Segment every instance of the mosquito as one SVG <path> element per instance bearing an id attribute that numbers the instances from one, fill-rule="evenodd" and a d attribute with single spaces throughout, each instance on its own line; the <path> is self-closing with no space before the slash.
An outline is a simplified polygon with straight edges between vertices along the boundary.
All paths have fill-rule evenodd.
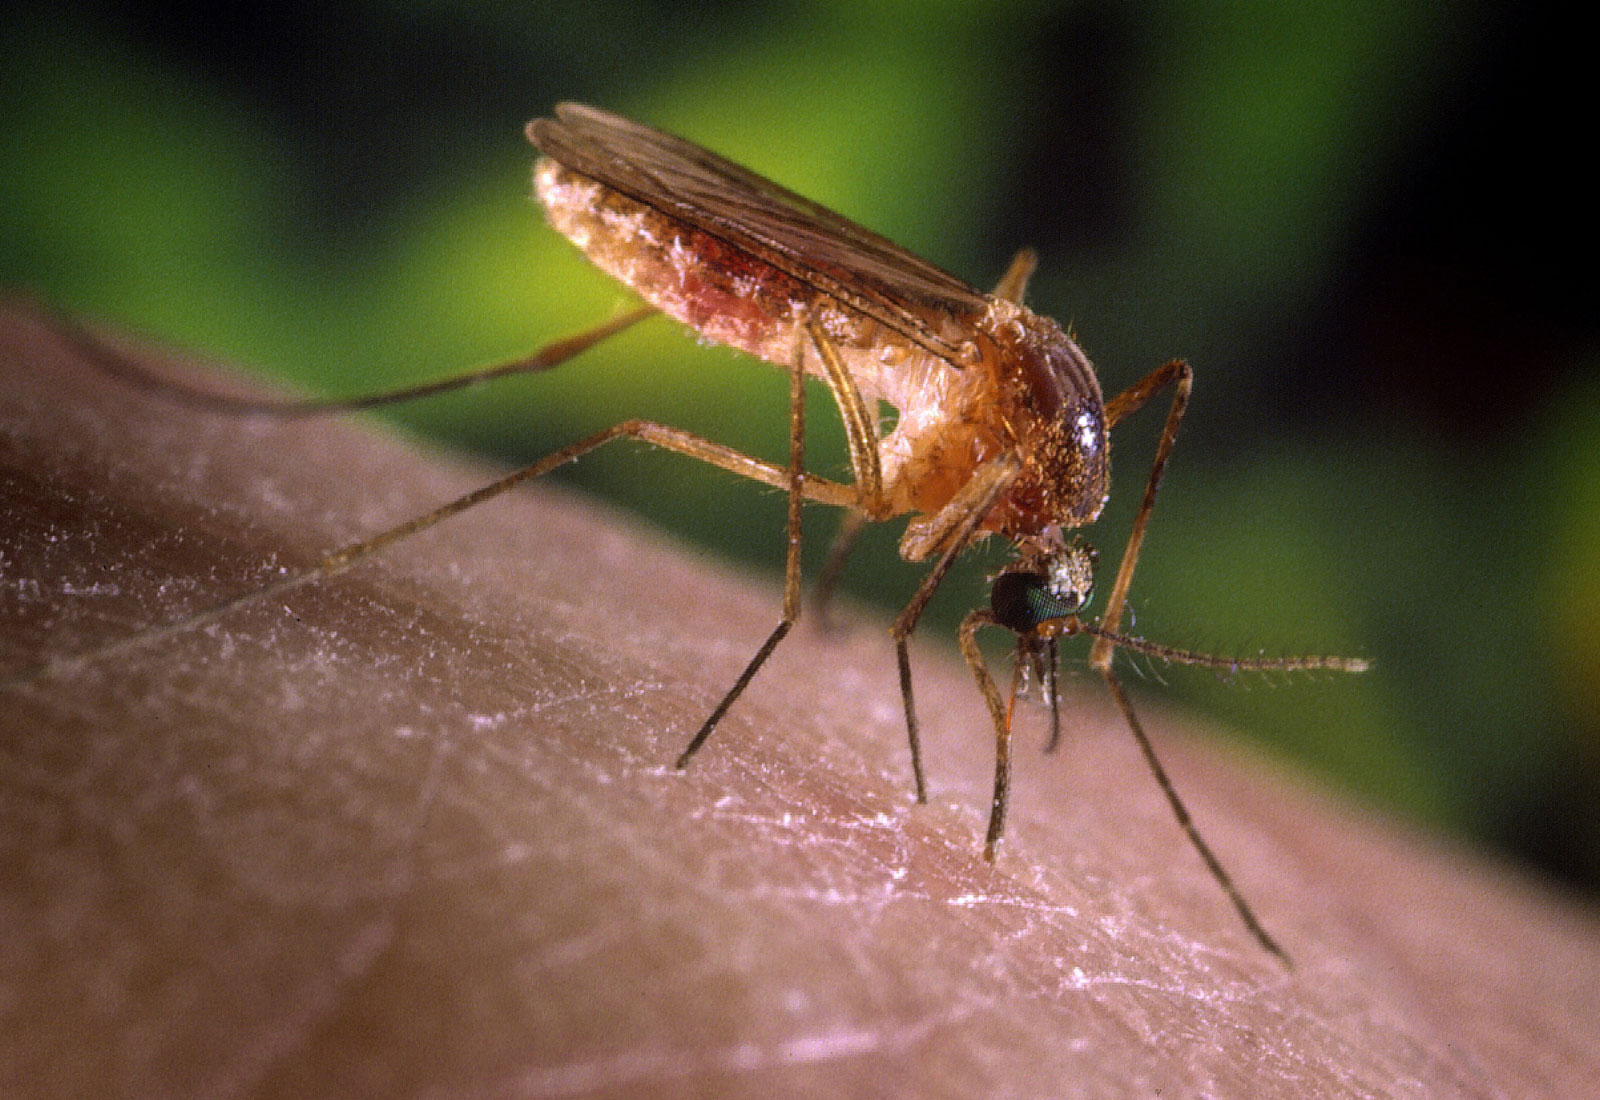
<path id="1" fill-rule="evenodd" d="M 1020 251 L 992 294 L 985 294 L 886 239 L 698 145 L 597 108 L 568 103 L 525 128 L 538 153 L 533 186 L 551 225 L 646 304 L 520 359 L 413 387 L 358 397 L 285 403 L 223 397 L 156 379 L 78 327 L 62 322 L 61 330 L 90 361 L 128 381 L 213 410 L 291 417 L 364 409 L 414 399 L 508 375 L 552 369 L 646 317 L 661 312 L 710 339 L 782 367 L 789 375 L 789 454 L 782 466 L 668 425 L 634 418 L 587 437 L 423 515 L 331 552 L 305 570 L 200 613 L 68 661 L 94 659 L 220 618 L 238 606 L 340 572 L 427 528 L 620 439 L 634 439 L 787 493 L 787 544 L 782 614 L 776 625 L 675 761 L 680 770 L 689 764 L 801 616 L 801 507 L 808 501 L 843 510 L 844 520 L 822 583 L 830 586 L 854 536 L 867 524 L 911 516 L 897 549 L 905 561 L 933 563 L 892 628 L 917 802 L 928 801 L 907 642 L 940 584 L 961 554 L 995 535 L 1012 543 L 1013 557 L 992 580 L 990 605 L 967 613 L 958 630 L 960 648 L 991 714 L 996 742 L 995 779 L 983 855 L 993 862 L 1004 835 L 1011 782 L 1012 713 L 1025 673 L 1036 670 L 1051 703 L 1051 747 L 1059 740 L 1058 644 L 1080 634 L 1093 639 L 1087 663 L 1103 679 L 1184 833 L 1258 944 L 1287 964 L 1289 956 L 1267 932 L 1193 822 L 1112 669 L 1116 650 L 1227 671 L 1366 670 L 1366 659 L 1333 656 L 1225 657 L 1168 646 L 1123 633 L 1120 626 L 1148 522 L 1192 387 L 1191 367 L 1174 359 L 1106 401 L 1090 362 L 1071 335 L 1021 304 L 1036 256 Z M 1072 532 L 1097 520 L 1109 495 L 1109 432 L 1162 393 L 1171 399 L 1140 505 L 1102 612 L 1093 620 L 1082 617 L 1094 590 L 1097 552 Z M 833 481 L 805 470 L 805 379 L 819 377 L 843 421 L 852 479 Z M 1016 637 L 1016 662 L 1008 696 L 1002 694 L 976 641 L 984 627 L 1003 627 Z M 899 413 L 887 431 L 875 412 L 885 404 Z"/>

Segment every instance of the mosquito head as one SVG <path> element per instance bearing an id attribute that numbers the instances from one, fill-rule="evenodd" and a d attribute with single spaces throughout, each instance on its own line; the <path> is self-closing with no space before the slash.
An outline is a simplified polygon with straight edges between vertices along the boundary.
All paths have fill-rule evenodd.
<path id="1" fill-rule="evenodd" d="M 1001 571 L 993 580 L 991 591 L 991 608 L 997 622 L 1020 635 L 1030 634 L 1042 623 L 1075 615 L 1091 600 L 1098 555 L 1094 547 L 1076 537 L 1064 542 L 1057 528 L 1047 535 L 1022 545 L 1019 558 Z"/>

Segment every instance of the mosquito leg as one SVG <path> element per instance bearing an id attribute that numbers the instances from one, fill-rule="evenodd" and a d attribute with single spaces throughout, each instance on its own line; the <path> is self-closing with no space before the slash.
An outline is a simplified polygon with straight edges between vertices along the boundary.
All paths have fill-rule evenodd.
<path id="1" fill-rule="evenodd" d="M 845 514 L 834 537 L 812 598 L 819 627 L 826 628 L 826 609 L 852 549 L 866 523 L 885 516 L 883 479 L 879 451 L 879 427 L 853 376 L 834 346 L 814 323 L 808 321 L 806 329 L 822 367 L 821 373 L 832 394 L 843 424 L 855 482 L 861 497 L 861 510 Z"/>
<path id="2" fill-rule="evenodd" d="M 942 554 L 891 627 L 891 635 L 894 639 L 917 799 L 919 803 L 927 802 L 926 785 L 921 756 L 919 723 L 916 717 L 909 660 L 908 641 L 928 602 L 962 550 L 970 543 L 982 521 L 1021 470 L 1017 457 L 1008 454 L 984 466 L 933 519 L 928 528 L 913 534 L 909 529 L 901 544 L 901 554 L 911 560 L 919 560 L 907 552 L 908 541 L 918 539 L 917 545 L 930 544 L 942 546 Z"/>
<path id="3" fill-rule="evenodd" d="M 993 292 L 994 297 L 1017 304 L 1022 304 L 1026 293 L 1027 284 L 1037 265 L 1037 254 L 1032 248 L 1025 248 L 1018 251 L 1005 273 Z"/>
<path id="4" fill-rule="evenodd" d="M 12 687 L 153 644 L 165 638 L 214 622 L 235 610 L 320 579 L 332 577 L 402 541 L 527 482 L 532 481 L 616 439 L 631 438 L 693 458 L 757 482 L 803 494 L 804 499 L 843 508 L 855 508 L 855 488 L 812 476 L 798 483 L 790 471 L 674 427 L 643 420 L 629 420 L 574 443 L 474 491 L 370 537 L 333 550 L 307 569 L 237 596 L 181 620 L 156 627 L 79 654 L 56 658 L 0 683 L 0 688 Z"/>
<path id="5" fill-rule="evenodd" d="M 675 766 L 683 770 L 793 626 L 801 611 L 801 573 L 802 509 L 807 481 L 804 465 L 804 345 L 797 340 L 791 372 L 790 401 L 790 438 L 789 461 L 786 473 L 788 496 L 787 534 L 783 613 L 780 621 L 677 759 Z M 806 327 L 819 349 L 824 345 L 808 322 Z"/>
<path id="6" fill-rule="evenodd" d="M 944 555 L 952 545 L 965 545 L 971 534 L 1021 470 L 1020 459 L 1013 453 L 1007 453 L 978 468 L 951 500 L 932 516 L 913 520 L 907 527 L 899 543 L 898 551 L 904 561 L 918 562 L 936 554 Z"/>
<path id="7" fill-rule="evenodd" d="M 1118 628 L 1148 522 L 1192 387 L 1192 371 L 1186 362 L 1172 361 L 1160 367 L 1106 404 L 1107 426 L 1114 426 L 1161 390 L 1172 385 L 1174 392 L 1142 500 L 1122 558 L 1110 598 L 1097 626 L 1113 634 Z M 1181 827 L 1215 879 L 1231 901 L 1245 925 L 1261 946 L 1292 968 L 1290 957 L 1267 933 L 1209 846 L 1205 843 L 1154 750 L 1110 664 L 1117 644 L 1108 634 L 1098 634 L 1090 655 L 1090 664 L 1100 672 Z"/>
<path id="8" fill-rule="evenodd" d="M 1247 929 L 1263 948 L 1281 960 L 1285 966 L 1292 969 L 1293 963 L 1287 953 L 1264 928 L 1212 850 L 1201 836 L 1137 717 L 1119 681 L 1108 667 L 1100 670 L 1117 706 L 1134 736 L 1149 768 L 1166 798 L 1175 817 L 1211 874 L 1232 903 Z"/>
<path id="9" fill-rule="evenodd" d="M 550 370 L 657 312 L 652 306 L 639 306 L 574 335 L 551 343 L 519 359 L 412 386 L 348 398 L 316 398 L 305 400 L 237 397 L 205 391 L 153 373 L 64 315 L 51 311 L 47 319 L 58 335 L 87 361 L 105 373 L 131 385 L 193 407 L 231 415 L 263 415 L 286 419 L 349 412 L 405 402 L 488 382 L 504 376 Z"/>
<path id="10" fill-rule="evenodd" d="M 828 611 L 833 596 L 842 577 L 846 563 L 869 519 L 866 513 L 854 510 L 843 513 L 814 588 L 810 602 L 816 628 L 825 631 L 831 628 Z"/>
<path id="11" fill-rule="evenodd" d="M 835 347 L 815 324 L 808 320 L 805 329 L 823 367 L 822 375 L 834 398 L 843 423 L 854 477 L 861 496 L 861 506 L 870 518 L 883 518 L 884 487 L 878 447 L 880 430 L 876 419 Z"/>
<path id="12" fill-rule="evenodd" d="M 968 613 L 961 623 L 958 633 L 959 645 L 989 710 L 996 734 L 996 771 L 990 818 L 985 840 L 984 858 L 992 863 L 996 857 L 999 842 L 1003 837 L 1008 806 L 1011 774 L 1011 707 L 1003 701 L 976 641 L 976 634 L 982 627 L 996 624 L 992 610 L 981 608 Z M 1018 682 L 1014 672 L 1010 702 L 1015 701 Z"/>
<path id="13" fill-rule="evenodd" d="M 1114 426 L 1149 401 L 1156 393 L 1169 386 L 1173 387 L 1173 397 L 1151 468 L 1144 495 L 1121 559 L 1113 587 L 1099 623 L 1108 631 L 1117 632 L 1152 509 L 1188 400 L 1192 385 L 1192 370 L 1185 361 L 1174 360 L 1153 371 L 1106 404 L 1107 428 Z M 1108 640 L 1097 636 L 1089 657 L 1090 666 L 1104 673 L 1108 672 L 1115 646 Z"/>

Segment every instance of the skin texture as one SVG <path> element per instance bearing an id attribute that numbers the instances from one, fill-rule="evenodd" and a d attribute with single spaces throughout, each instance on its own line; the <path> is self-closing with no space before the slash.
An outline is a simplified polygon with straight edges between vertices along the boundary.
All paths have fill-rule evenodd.
<path id="1" fill-rule="evenodd" d="M 667 766 L 778 617 L 777 585 L 733 576 L 572 495 L 537 486 L 476 510 L 359 568 L 101 661 L 66 666 L 0 692 L 0 1095 L 200 1097 L 1049 1096 L 1136 1097 L 1575 1097 L 1600 1079 L 1600 924 L 1591 913 L 1474 856 L 1369 819 L 1186 732 L 1146 699 L 1147 723 L 1199 823 L 1298 967 L 1288 972 L 1251 941 L 1183 838 L 1092 676 L 1070 685 L 1062 751 L 1040 756 L 1046 722 L 1034 707 L 1021 720 L 1011 833 L 996 867 L 979 858 L 993 748 L 983 704 L 947 638 L 914 652 L 934 802 L 913 808 L 887 624 L 856 615 L 836 637 L 796 630 L 685 775 Z M 270 423 L 185 411 L 88 370 L 34 317 L 15 307 L 0 314 L 0 675 L 9 677 L 198 610 L 488 479 L 347 422 Z M 150 353 L 150 365 L 220 388 L 238 384 Z M 1337 684 L 1302 685 L 1307 707 L 1340 705 Z"/>

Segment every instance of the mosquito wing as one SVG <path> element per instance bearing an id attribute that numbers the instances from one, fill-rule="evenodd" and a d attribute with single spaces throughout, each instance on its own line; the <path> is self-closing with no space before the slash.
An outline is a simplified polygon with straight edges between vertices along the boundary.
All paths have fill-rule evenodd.
<path id="1" fill-rule="evenodd" d="M 541 152 L 560 163 L 666 215 L 717 238 L 854 309 L 959 367 L 970 354 L 970 328 L 988 306 L 988 296 L 890 241 L 793 192 L 692 143 L 597 108 L 571 103 L 557 106 L 556 117 L 534 120 L 527 134 Z"/>

